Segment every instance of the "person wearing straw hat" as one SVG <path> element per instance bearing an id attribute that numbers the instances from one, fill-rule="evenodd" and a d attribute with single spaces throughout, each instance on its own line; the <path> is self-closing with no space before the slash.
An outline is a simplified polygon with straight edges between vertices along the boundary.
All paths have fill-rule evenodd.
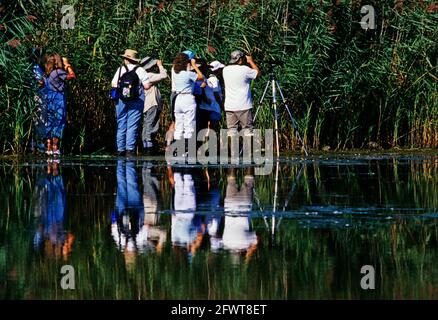
<path id="1" fill-rule="evenodd" d="M 116 88 L 118 93 L 118 99 L 116 107 L 117 131 L 117 151 L 119 156 L 130 156 L 135 155 L 136 141 L 140 122 L 144 107 L 145 95 L 145 91 L 151 87 L 146 71 L 138 65 L 140 60 L 137 51 L 130 49 L 126 49 L 123 55 L 120 56 L 124 58 L 124 65 L 118 68 L 112 80 L 112 88 Z"/>

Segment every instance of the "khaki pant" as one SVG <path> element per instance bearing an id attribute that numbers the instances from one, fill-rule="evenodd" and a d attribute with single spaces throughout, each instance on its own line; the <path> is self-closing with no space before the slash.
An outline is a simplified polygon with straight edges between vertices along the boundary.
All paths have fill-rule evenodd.
<path id="1" fill-rule="evenodd" d="M 244 132 L 244 135 L 248 135 L 252 134 L 253 128 L 253 121 L 251 108 L 247 110 L 239 111 L 226 111 L 226 119 L 228 131 L 228 136 L 236 135 L 238 132 L 239 123 Z"/>

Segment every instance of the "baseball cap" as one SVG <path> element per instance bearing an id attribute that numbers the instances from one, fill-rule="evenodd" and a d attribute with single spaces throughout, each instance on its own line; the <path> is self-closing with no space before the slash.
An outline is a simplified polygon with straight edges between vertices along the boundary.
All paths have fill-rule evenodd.
<path id="1" fill-rule="evenodd" d="M 216 60 L 211 62 L 210 61 L 209 65 L 211 69 L 211 71 L 215 71 L 217 70 L 225 67 L 225 65 L 220 62 Z"/>
<path id="2" fill-rule="evenodd" d="M 189 50 L 185 50 L 185 51 L 181 52 L 185 54 L 190 58 L 188 59 L 194 59 L 195 57 L 195 53 L 193 51 Z"/>
<path id="3" fill-rule="evenodd" d="M 229 62 L 230 63 L 236 63 L 240 58 L 244 57 L 244 53 L 243 52 L 239 50 L 236 50 L 232 52 L 230 56 L 231 58 Z"/>

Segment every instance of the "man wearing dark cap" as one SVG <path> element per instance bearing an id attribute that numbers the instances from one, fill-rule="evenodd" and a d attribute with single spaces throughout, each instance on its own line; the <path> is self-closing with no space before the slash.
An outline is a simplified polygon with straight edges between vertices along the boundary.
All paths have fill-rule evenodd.
<path id="1" fill-rule="evenodd" d="M 246 56 L 246 60 L 249 65 L 248 67 L 245 63 L 245 56 L 243 52 L 239 50 L 231 52 L 231 58 L 228 65 L 223 70 L 223 75 L 225 90 L 225 101 L 224 106 L 226 114 L 226 119 L 228 131 L 228 136 L 235 136 L 237 133 L 239 125 L 240 125 L 245 136 L 251 136 L 253 128 L 252 110 L 252 98 L 250 85 L 251 81 L 259 76 L 260 70 L 254 62 L 251 56 Z"/>

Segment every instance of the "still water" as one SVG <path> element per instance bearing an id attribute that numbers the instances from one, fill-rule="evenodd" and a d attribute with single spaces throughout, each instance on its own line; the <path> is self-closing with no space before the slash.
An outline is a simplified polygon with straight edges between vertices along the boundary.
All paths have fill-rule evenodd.
<path id="1" fill-rule="evenodd" d="M 44 159 L 18 162 L 5 160 L 0 163 L 0 299 L 383 299 L 438 299 L 438 158 L 436 154 L 399 156 L 385 155 L 315 157 L 306 159 L 282 158 L 270 176 L 256 176 L 253 167 L 237 166 L 232 167 L 169 166 L 161 159 L 73 158 L 48 162 Z M 371 265 L 376 269 L 375 290 L 363 290 L 360 285 L 362 265 Z M 72 265 L 75 271 L 75 290 L 63 290 L 60 285 L 62 277 L 60 270 L 63 265 Z"/>

